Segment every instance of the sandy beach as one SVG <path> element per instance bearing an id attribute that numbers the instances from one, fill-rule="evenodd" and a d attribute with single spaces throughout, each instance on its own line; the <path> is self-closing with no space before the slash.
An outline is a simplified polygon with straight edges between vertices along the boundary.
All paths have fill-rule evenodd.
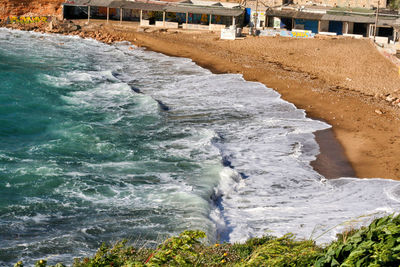
<path id="1" fill-rule="evenodd" d="M 361 178 L 381 178 L 400 179 L 400 151 L 398 147 L 400 140 L 399 100 L 400 78 L 397 67 L 382 55 L 378 51 L 370 40 L 358 40 L 347 38 L 294 39 L 281 37 L 247 37 L 236 41 L 220 40 L 219 33 L 208 32 L 149 29 L 138 29 L 136 24 L 127 22 L 121 25 L 117 22 L 108 23 L 92 20 L 89 26 L 85 21 L 75 21 L 83 27 L 78 30 L 73 28 L 67 33 L 62 30 L 58 33 L 72 34 L 93 38 L 106 42 L 122 40 L 130 41 L 135 45 L 172 56 L 191 58 L 194 62 L 216 73 L 241 73 L 246 80 L 260 82 L 280 93 L 284 99 L 305 110 L 309 117 L 325 121 L 333 126 L 333 133 L 316 133 L 321 149 L 321 153 L 313 164 L 314 168 L 328 178 L 347 176 L 355 176 Z M 44 30 L 38 26 L 37 31 Z M 331 141 L 335 137 L 338 142 Z"/>
<path id="2" fill-rule="evenodd" d="M 196 32 L 190 33 L 179 33 L 172 31 L 146 33 L 140 32 L 128 32 L 128 27 L 115 24 L 117 34 L 138 45 L 169 55 L 190 58 L 200 65 L 217 73 L 241 73 L 246 80 L 260 82 L 278 91 L 284 99 L 305 110 L 309 117 L 323 120 L 333 126 L 333 133 L 344 149 L 344 154 L 354 169 L 356 177 L 365 178 L 374 177 L 400 179 L 400 153 L 398 146 L 400 132 L 399 107 L 385 100 L 388 95 L 393 98 L 399 97 L 400 79 L 396 66 L 379 53 L 369 40 L 360 40 L 339 38 L 315 39 L 291 39 L 280 37 L 247 37 L 243 40 L 230 41 L 220 40 L 217 33 Z M 351 172 L 342 157 L 340 149 L 334 149 L 329 138 L 318 138 L 322 151 L 314 166 L 319 172 L 328 177 L 349 176 Z"/>

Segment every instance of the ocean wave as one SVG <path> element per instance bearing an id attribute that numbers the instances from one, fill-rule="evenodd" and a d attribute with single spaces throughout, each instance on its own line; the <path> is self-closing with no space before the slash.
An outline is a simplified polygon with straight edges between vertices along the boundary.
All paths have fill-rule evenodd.
<path id="1" fill-rule="evenodd" d="M 294 231 L 300 238 L 314 237 L 320 243 L 332 240 L 337 232 L 344 227 L 342 223 L 369 214 L 374 215 L 399 210 L 399 183 L 391 180 L 345 178 L 327 181 L 309 165 L 319 151 L 313 132 L 331 127 L 325 123 L 306 118 L 304 111 L 281 99 L 277 92 L 259 83 L 245 81 L 241 75 L 231 74 L 216 75 L 187 59 L 170 57 L 141 49 L 129 49 L 130 44 L 123 43 L 110 46 L 91 40 L 49 35 L 44 38 L 29 38 L 38 34 L 0 29 L 0 36 L 8 36 L 4 40 L 0 38 L 0 52 L 15 58 L 15 69 L 29 62 L 38 69 L 27 71 L 25 75 L 32 83 L 20 95 L 20 118 L 38 114 L 31 122 L 35 131 L 22 131 L 7 135 L 0 153 L 0 170 L 5 182 L 0 183 L 0 193 L 8 197 L 0 201 L 0 234 L 7 240 L 0 245 L 1 260 L 27 259 L 28 263 L 45 256 L 45 251 L 55 251 L 54 259 L 61 260 L 94 252 L 99 242 L 140 236 L 153 242 L 161 235 L 175 234 L 186 229 L 201 229 L 206 231 L 210 241 L 243 241 L 250 237 L 273 233 L 279 235 Z M 25 100 L 29 99 L 29 109 L 24 109 Z M 61 48 L 70 56 L 64 57 L 60 54 Z M 40 49 L 30 46 L 34 41 Z M 24 55 L 23 61 L 15 55 Z"/>

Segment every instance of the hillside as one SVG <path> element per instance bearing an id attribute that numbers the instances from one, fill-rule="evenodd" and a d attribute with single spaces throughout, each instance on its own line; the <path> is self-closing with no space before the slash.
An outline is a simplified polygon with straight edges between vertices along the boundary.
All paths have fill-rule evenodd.
<path id="1" fill-rule="evenodd" d="M 286 266 L 313 266 L 317 267 L 340 266 L 398 266 L 400 255 L 400 217 L 391 215 L 374 220 L 368 227 L 346 231 L 339 235 L 337 240 L 326 247 L 317 246 L 313 240 L 296 240 L 292 234 L 288 234 L 282 237 L 265 236 L 261 238 L 252 238 L 242 244 L 232 244 L 228 243 L 209 245 L 200 242 L 199 239 L 206 237 L 203 231 L 185 231 L 178 236 L 167 239 L 155 249 L 146 247 L 138 248 L 127 245 L 126 241 L 108 245 L 104 242 L 93 257 L 74 260 L 72 267 L 113 266 L 127 267 L 140 266 L 234 266 L 240 267 L 267 266 L 281 267 Z M 40 260 L 34 265 L 40 267 L 65 267 L 65 264 L 47 265 L 47 260 Z M 13 267 L 24 267 L 23 262 L 19 261 Z"/>
<path id="2" fill-rule="evenodd" d="M 12 15 L 17 16 L 28 15 L 26 16 L 39 15 L 44 16 L 55 15 L 60 16 L 62 11 L 61 5 L 65 0 L 2 0 L 0 6 L 0 19 L 4 19 Z"/>

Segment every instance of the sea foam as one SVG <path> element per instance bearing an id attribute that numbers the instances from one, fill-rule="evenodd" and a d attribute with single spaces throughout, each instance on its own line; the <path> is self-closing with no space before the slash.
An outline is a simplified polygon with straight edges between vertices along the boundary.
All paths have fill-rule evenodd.
<path id="1" fill-rule="evenodd" d="M 5 264 L 22 258 L 28 263 L 45 256 L 44 251 L 54 251 L 53 261 L 88 255 L 96 250 L 100 242 L 127 238 L 133 240 L 140 238 L 152 241 L 188 229 L 201 229 L 207 232 L 210 242 L 223 241 L 239 242 L 255 236 L 293 232 L 300 238 L 316 238 L 319 243 L 328 242 L 350 221 L 357 225 L 369 221 L 371 216 L 399 211 L 400 184 L 393 180 L 344 178 L 328 181 L 309 166 L 319 151 L 313 132 L 331 127 L 325 123 L 306 118 L 304 111 L 281 99 L 279 94 L 259 83 L 245 81 L 241 75 L 231 74 L 216 75 L 187 59 L 170 57 L 138 48 L 131 50 L 128 42 L 110 46 L 91 40 L 49 35 L 44 38 L 29 38 L 40 34 L 0 29 L 0 50 L 1 56 L 8 60 L 7 69 L 13 68 L 17 74 L 28 60 L 32 68 L 8 83 L 29 80 L 32 85 L 12 90 L 1 83 L 21 100 L 15 114 L 0 114 L 6 125 L 16 125 L 17 121 L 9 122 L 11 115 L 18 118 L 29 118 L 29 132 L 25 127 L 3 136 L 0 152 L 0 173 L 4 180 L 0 182 L 0 194 L 9 197 L 0 199 L 0 234 L 6 242 L 0 242 L 1 261 Z M 59 55 L 62 50 L 68 57 Z"/>

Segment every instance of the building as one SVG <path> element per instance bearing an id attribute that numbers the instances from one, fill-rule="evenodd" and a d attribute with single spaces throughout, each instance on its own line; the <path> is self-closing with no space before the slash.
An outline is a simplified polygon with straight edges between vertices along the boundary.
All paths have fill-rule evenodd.
<path id="1" fill-rule="evenodd" d="M 162 1 L 152 0 L 139 0 L 135 1 L 123 0 L 118 1 L 112 0 L 67 0 L 63 5 L 63 16 L 67 19 L 73 19 L 92 18 L 109 20 L 130 21 L 138 21 L 141 26 L 152 26 L 168 28 L 179 28 L 217 30 L 233 25 L 240 24 L 244 17 L 244 10 L 238 3 L 225 3 L 195 0 L 166 0 Z"/>
<path id="2" fill-rule="evenodd" d="M 377 7 L 379 1 L 379 8 L 388 8 L 391 0 L 243 0 L 243 6 L 255 10 L 258 1 L 259 10 L 265 10 L 266 7 L 274 7 L 286 5 L 311 6 L 335 7 L 358 8 L 363 8 L 372 9 Z"/>
<path id="3" fill-rule="evenodd" d="M 265 11 L 265 15 L 266 27 L 290 30 L 297 29 L 310 31 L 314 33 L 326 33 L 336 35 L 353 35 L 363 37 L 372 37 L 375 35 L 379 37 L 387 37 L 389 42 L 398 40 L 399 35 L 395 27 L 396 21 L 400 18 L 399 14 L 393 13 L 379 13 L 378 17 L 373 10 L 366 12 L 354 12 L 339 8 L 307 7 L 302 8 L 288 7 L 284 7 L 272 8 Z M 378 28 L 375 33 L 375 22 Z"/>
<path id="4" fill-rule="evenodd" d="M 367 37 L 375 34 L 375 16 L 378 5 L 380 10 L 379 14 L 376 35 L 396 39 L 397 31 L 394 27 L 394 21 L 399 18 L 399 11 L 393 11 L 386 9 L 389 5 L 391 0 L 244 0 L 244 4 L 250 17 L 250 26 L 255 26 L 258 28 L 265 27 L 284 28 L 289 30 L 294 29 L 302 29 L 309 30 L 315 33 L 324 32 L 332 32 L 339 35 L 344 34 L 354 34 L 361 35 Z"/>

